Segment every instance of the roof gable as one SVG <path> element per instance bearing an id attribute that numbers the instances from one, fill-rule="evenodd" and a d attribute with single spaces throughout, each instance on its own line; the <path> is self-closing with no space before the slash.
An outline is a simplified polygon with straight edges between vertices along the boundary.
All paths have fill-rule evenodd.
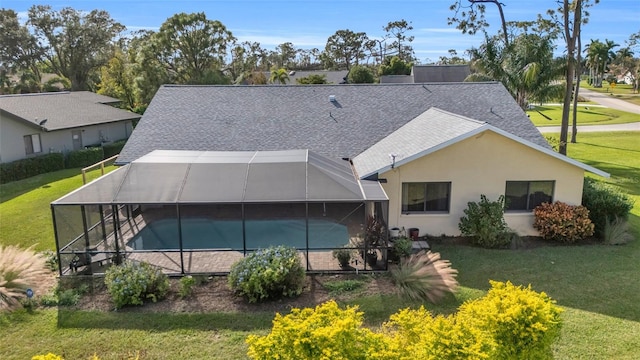
<path id="1" fill-rule="evenodd" d="M 547 155 L 600 176 L 608 178 L 610 174 L 560 154 L 548 148 L 543 147 L 488 124 L 434 108 L 432 108 L 353 159 L 354 167 L 360 178 L 368 178 L 408 163 L 486 131 L 491 131 Z"/>
<path id="2" fill-rule="evenodd" d="M 84 91 L 86 92 L 58 92 L 0 96 L 0 111 L 10 114 L 28 124 L 40 127 L 39 123 L 46 119 L 47 121 L 41 125 L 45 131 L 51 131 L 84 126 L 128 120 L 139 119 L 140 115 L 104 104 L 118 102 L 117 99 Z"/>
<path id="3" fill-rule="evenodd" d="M 494 82 L 474 83 L 388 84 L 354 85 L 213 86 L 185 86 L 165 85 L 159 90 L 118 158 L 118 164 L 128 163 L 156 149 L 179 150 L 251 151 L 262 150 L 308 149 L 331 158 L 353 158 L 429 109 L 433 107 L 483 121 L 544 147 L 548 147 L 546 141 L 519 107 L 502 84 Z M 336 101 L 328 100 L 332 94 Z"/>

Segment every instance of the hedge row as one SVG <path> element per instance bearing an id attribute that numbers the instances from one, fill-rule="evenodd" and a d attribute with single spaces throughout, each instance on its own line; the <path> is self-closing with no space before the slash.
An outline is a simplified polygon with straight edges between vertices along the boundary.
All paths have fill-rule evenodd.
<path id="1" fill-rule="evenodd" d="M 120 153 L 126 141 L 120 141 L 108 145 L 69 152 L 65 156 L 61 153 L 52 153 L 30 158 L 18 160 L 13 162 L 0 164 L 0 184 L 21 180 L 26 178 L 45 173 L 61 170 L 67 168 L 72 168 L 85 167 L 96 163 Z"/>

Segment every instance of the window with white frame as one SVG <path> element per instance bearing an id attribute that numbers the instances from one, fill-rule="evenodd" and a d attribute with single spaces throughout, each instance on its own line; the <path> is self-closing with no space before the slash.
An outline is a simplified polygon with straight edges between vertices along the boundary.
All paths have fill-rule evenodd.
<path id="1" fill-rule="evenodd" d="M 42 151 L 41 143 L 39 134 L 32 134 L 30 135 L 25 135 L 24 138 L 25 151 L 27 155 L 41 153 Z"/>
<path id="2" fill-rule="evenodd" d="M 402 184 L 402 213 L 406 214 L 419 213 L 444 213 L 449 212 L 450 202 L 450 198 L 451 182 L 411 182 Z"/>
<path id="3" fill-rule="evenodd" d="M 505 209 L 508 211 L 531 211 L 539 205 L 545 202 L 549 203 L 553 202 L 554 189 L 555 181 L 506 181 L 505 200 Z"/>

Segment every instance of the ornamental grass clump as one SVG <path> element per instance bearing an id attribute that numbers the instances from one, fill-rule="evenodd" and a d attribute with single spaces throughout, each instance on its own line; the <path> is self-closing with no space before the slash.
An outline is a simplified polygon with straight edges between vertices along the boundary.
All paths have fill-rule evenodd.
<path id="1" fill-rule="evenodd" d="M 295 248 L 278 246 L 255 251 L 232 265 L 228 280 L 229 287 L 238 294 L 245 297 L 252 303 L 282 297 L 293 297 L 302 294 L 305 277 L 305 272 Z"/>
<path id="2" fill-rule="evenodd" d="M 545 239 L 565 243 L 575 243 L 593 235 L 594 233 L 594 226 L 589 217 L 589 210 L 585 207 L 580 205 L 576 206 L 571 205 L 561 202 L 545 203 L 538 206 L 534 209 L 534 214 L 535 218 L 533 226 L 539 231 L 541 237 Z"/>
<path id="3" fill-rule="evenodd" d="M 447 260 L 441 259 L 440 253 L 424 252 L 417 253 L 401 260 L 400 264 L 391 269 L 392 278 L 398 289 L 400 296 L 413 300 L 427 300 L 433 303 L 437 303 L 448 293 L 454 293 L 458 287 L 458 283 L 456 279 L 457 274 L 457 270 L 451 268 L 451 263 Z"/>
<path id="4" fill-rule="evenodd" d="M 50 274 L 49 270 L 46 266 L 44 257 L 34 252 L 32 248 L 22 249 L 15 246 L 0 246 L 0 311 L 5 310 L 13 310 L 20 306 L 20 300 L 26 298 L 26 290 L 30 288 L 35 292 L 38 293 L 46 276 Z"/>
<path id="5" fill-rule="evenodd" d="M 127 305 L 143 305 L 144 301 L 148 299 L 155 302 L 164 298 L 169 290 L 169 281 L 166 275 L 159 269 L 147 263 L 142 262 L 124 261 L 122 264 L 109 267 L 105 272 L 105 284 L 110 295 L 115 305 L 116 309 L 121 308 Z"/>

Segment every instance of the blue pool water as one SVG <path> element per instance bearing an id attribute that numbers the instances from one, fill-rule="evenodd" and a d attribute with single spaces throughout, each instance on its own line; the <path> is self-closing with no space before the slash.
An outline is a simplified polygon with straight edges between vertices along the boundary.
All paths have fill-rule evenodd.
<path id="1" fill-rule="evenodd" d="M 183 249 L 224 249 L 243 250 L 243 242 L 242 220 L 218 220 L 198 218 L 182 218 Z M 306 224 L 305 219 L 280 219 L 276 220 L 245 220 L 246 249 L 264 248 L 274 245 L 284 245 L 299 248 L 306 248 Z M 178 219 L 163 219 L 148 224 L 126 244 L 134 250 L 149 250 L 180 249 L 178 231 Z M 338 248 L 348 244 L 349 236 L 346 226 L 334 222 L 318 219 L 309 219 L 309 248 Z"/>

